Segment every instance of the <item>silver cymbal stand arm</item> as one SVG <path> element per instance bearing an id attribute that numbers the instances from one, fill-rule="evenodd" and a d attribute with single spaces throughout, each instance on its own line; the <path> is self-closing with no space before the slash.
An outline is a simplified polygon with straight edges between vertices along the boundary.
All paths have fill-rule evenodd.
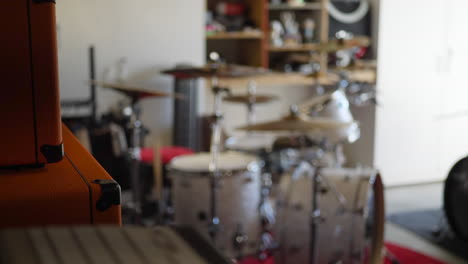
<path id="1" fill-rule="evenodd" d="M 253 125 L 255 122 L 255 101 L 249 101 L 247 105 L 247 111 L 248 109 L 247 116 L 247 124 L 249 125 Z M 248 84 L 248 96 L 255 96 L 256 92 L 256 85 L 255 81 L 251 80 Z"/>
<path id="2" fill-rule="evenodd" d="M 130 158 L 130 175 L 131 179 L 132 199 L 132 211 L 133 217 L 132 222 L 135 224 L 140 224 L 141 218 L 142 202 L 143 198 L 140 181 L 140 167 L 141 157 L 140 155 L 142 143 L 142 123 L 140 119 L 140 111 L 137 104 L 135 99 L 132 105 L 132 113 L 130 122 L 131 136 L 131 147 L 128 149 Z"/>

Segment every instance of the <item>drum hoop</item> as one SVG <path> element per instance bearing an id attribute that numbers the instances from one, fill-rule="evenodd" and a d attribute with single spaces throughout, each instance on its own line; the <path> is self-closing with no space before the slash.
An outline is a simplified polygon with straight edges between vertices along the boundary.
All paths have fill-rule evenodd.
<path id="1" fill-rule="evenodd" d="M 260 169 L 258 161 L 252 161 L 245 168 L 230 170 L 220 169 L 218 173 L 220 173 L 218 177 L 223 178 L 232 177 L 232 176 L 247 172 L 252 173 L 259 170 Z M 213 176 L 213 172 L 203 171 L 189 171 L 184 169 L 176 168 L 172 167 L 174 166 L 169 166 L 168 168 L 169 172 L 179 172 L 185 174 L 184 177 L 190 176 L 203 177 L 203 178 L 208 177 L 208 178 Z M 170 173 L 169 173 L 170 177 L 175 177 Z M 256 169 L 251 169 L 254 167 Z"/>
<path id="2" fill-rule="evenodd" d="M 373 231 L 372 240 L 373 252 L 371 252 L 370 261 L 369 263 L 374 264 L 378 264 L 382 263 L 383 259 L 382 250 L 384 248 L 385 216 L 384 187 L 382 179 L 380 173 L 376 173 L 373 178 L 374 182 L 372 186 L 373 186 L 374 198 L 374 214 L 375 226 Z"/>
<path id="3" fill-rule="evenodd" d="M 468 157 L 465 157 L 454 164 L 450 170 L 446 180 L 445 181 L 444 185 L 443 198 L 443 209 L 450 227 L 453 231 L 457 237 L 464 241 L 468 241 L 468 237 L 463 237 L 461 234 L 460 230 L 456 224 L 454 209 L 450 200 L 450 190 L 454 180 L 453 176 L 455 172 L 457 167 L 461 166 L 463 163 L 468 162 Z"/>

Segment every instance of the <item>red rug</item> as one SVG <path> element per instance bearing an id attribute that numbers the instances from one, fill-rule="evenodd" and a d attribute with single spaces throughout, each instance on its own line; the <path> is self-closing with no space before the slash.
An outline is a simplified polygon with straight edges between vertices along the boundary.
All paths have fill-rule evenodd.
<path id="1" fill-rule="evenodd" d="M 394 255 L 399 262 L 399 264 L 446 264 L 446 263 L 436 259 L 428 256 L 406 248 L 390 243 L 385 243 L 387 251 Z M 385 261 L 385 264 L 393 264 L 390 259 L 387 258 Z"/>
<path id="2" fill-rule="evenodd" d="M 449 264 L 428 256 L 406 248 L 396 245 L 392 243 L 386 243 L 386 248 L 388 252 L 396 258 L 399 262 L 392 262 L 391 258 L 386 258 L 384 264 L 444 264 Z M 274 264 L 273 258 L 270 258 L 263 261 L 260 261 L 256 259 L 249 259 L 241 262 L 238 264 Z"/>

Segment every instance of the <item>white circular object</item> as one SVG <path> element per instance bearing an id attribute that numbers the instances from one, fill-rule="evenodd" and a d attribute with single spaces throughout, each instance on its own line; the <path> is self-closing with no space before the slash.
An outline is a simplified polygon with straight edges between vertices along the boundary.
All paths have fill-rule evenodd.
<path id="1" fill-rule="evenodd" d="M 226 140 L 226 147 L 231 150 L 246 152 L 254 152 L 262 150 L 269 150 L 274 142 L 276 136 L 265 134 L 248 134 L 241 136 L 235 136 L 231 137 Z"/>
<path id="2" fill-rule="evenodd" d="M 360 3 L 359 7 L 354 11 L 350 13 L 345 13 L 341 11 L 333 5 L 333 3 L 329 1 L 328 5 L 327 6 L 328 11 L 331 16 L 338 21 L 347 24 L 352 24 L 357 22 L 361 20 L 368 13 L 369 9 L 369 5 L 368 0 L 361 0 Z"/>
<path id="3" fill-rule="evenodd" d="M 173 159 L 170 165 L 172 169 L 188 172 L 209 172 L 209 165 L 211 161 L 211 153 L 200 153 L 195 155 L 181 156 Z M 256 162 L 256 157 L 236 152 L 225 152 L 219 154 L 219 158 L 218 167 L 220 171 L 229 171 L 244 170 L 248 168 L 250 164 Z"/>

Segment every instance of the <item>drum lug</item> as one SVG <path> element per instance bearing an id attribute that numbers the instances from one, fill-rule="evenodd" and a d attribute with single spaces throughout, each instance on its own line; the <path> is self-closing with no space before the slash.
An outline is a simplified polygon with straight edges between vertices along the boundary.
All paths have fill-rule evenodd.
<path id="1" fill-rule="evenodd" d="M 255 180 L 251 177 L 249 176 L 244 179 L 244 184 L 248 184 L 253 182 Z"/>
<path id="2" fill-rule="evenodd" d="M 215 218 L 212 218 L 210 223 L 208 227 L 209 233 L 212 236 L 214 236 L 219 233 L 220 229 L 220 219 L 217 217 L 213 217 Z"/>
<path id="3" fill-rule="evenodd" d="M 248 240 L 248 236 L 241 230 L 243 229 L 241 224 L 238 224 L 236 233 L 234 234 L 233 239 L 233 245 L 234 249 L 240 253 L 242 253 L 241 252 L 245 246 Z"/>
<path id="4" fill-rule="evenodd" d="M 298 203 L 293 205 L 293 209 L 297 211 L 301 211 L 305 208 L 304 207 L 301 203 Z"/>
<path id="5" fill-rule="evenodd" d="M 206 212 L 202 211 L 201 210 L 198 214 L 198 219 L 201 221 L 205 221 L 207 220 L 207 216 Z"/>
<path id="6" fill-rule="evenodd" d="M 351 175 L 345 175 L 344 178 L 344 182 L 350 182 L 351 180 Z"/>
<path id="7" fill-rule="evenodd" d="M 365 209 L 363 208 L 358 208 L 353 211 L 355 213 L 353 214 L 360 215 L 364 215 L 365 211 Z"/>
<path id="8" fill-rule="evenodd" d="M 329 188 L 327 187 L 321 187 L 319 191 L 321 195 L 325 195 L 329 192 Z"/>
<path id="9" fill-rule="evenodd" d="M 326 219 L 322 214 L 321 210 L 318 209 L 313 212 L 312 219 L 316 224 L 320 224 L 325 222 L 326 220 Z"/>

